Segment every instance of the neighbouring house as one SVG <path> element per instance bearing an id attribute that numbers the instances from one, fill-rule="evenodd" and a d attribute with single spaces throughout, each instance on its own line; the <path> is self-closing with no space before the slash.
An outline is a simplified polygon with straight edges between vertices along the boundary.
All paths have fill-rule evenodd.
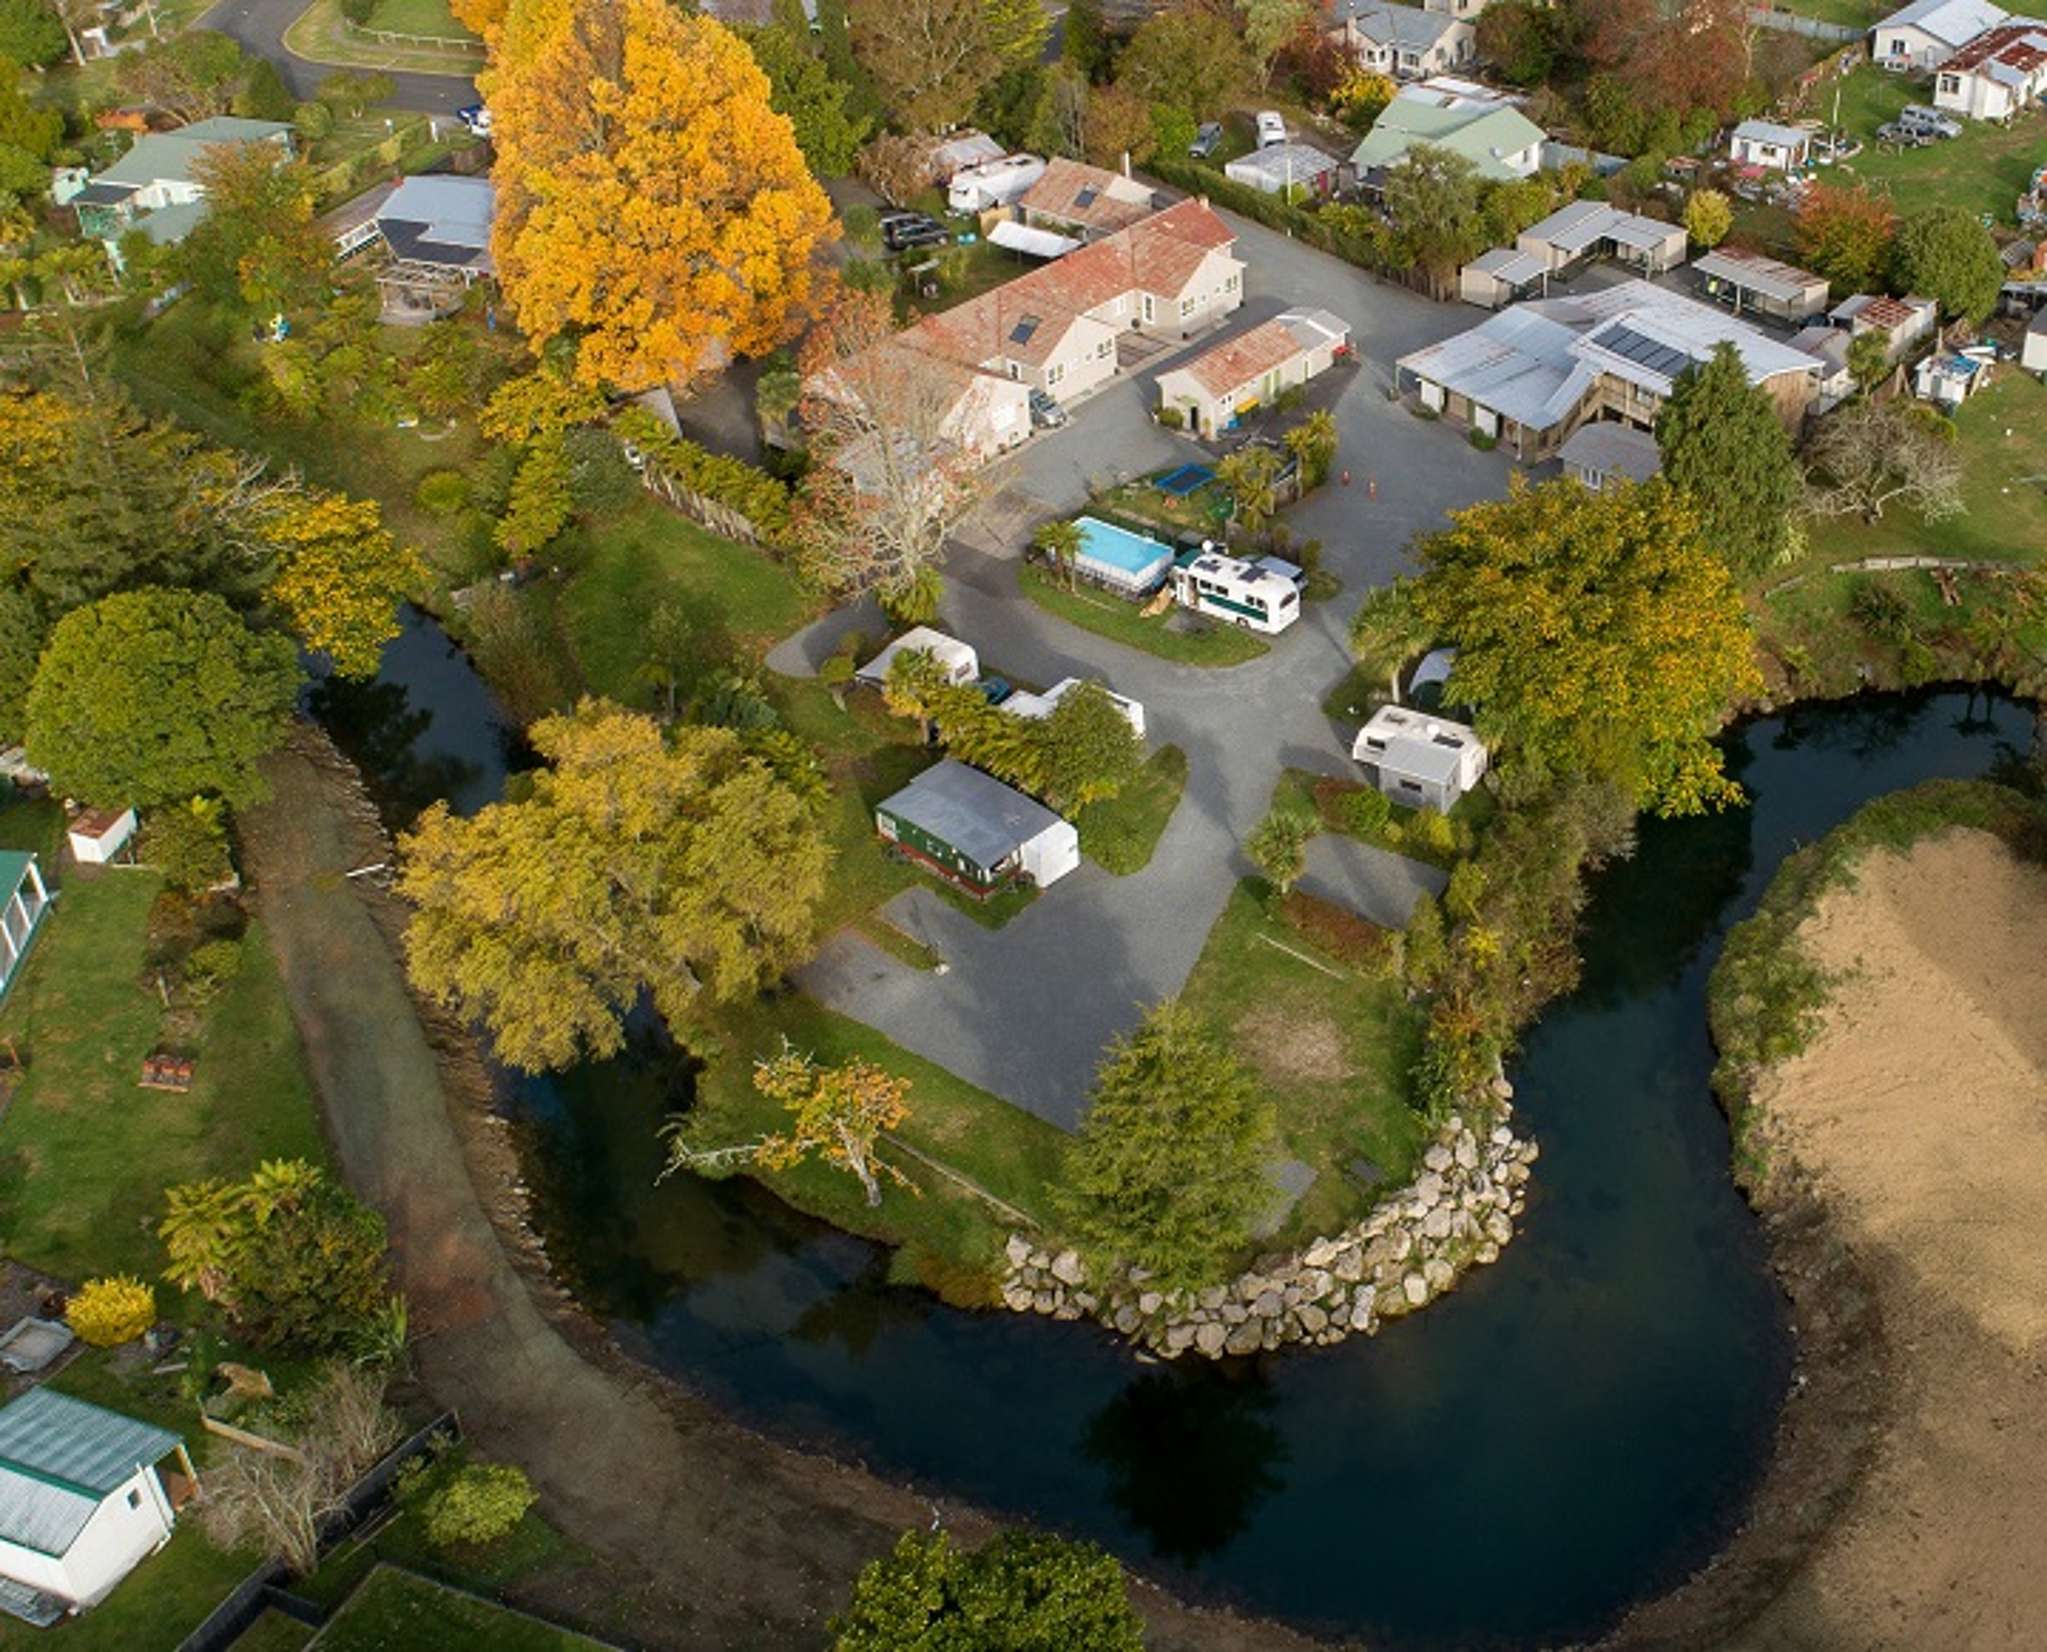
<path id="1" fill-rule="evenodd" d="M 1933 104 L 1939 109 L 1978 120 L 2003 121 L 2032 105 L 2047 86 L 2047 25 L 2025 19 L 2016 19 L 1983 32 L 1936 66 Z"/>
<path id="2" fill-rule="evenodd" d="M 1857 294 L 1841 301 L 1827 314 L 1834 329 L 1845 331 L 1851 337 L 1874 331 L 1885 339 L 1886 360 L 1896 361 L 1922 339 L 1934 333 L 1938 325 L 1938 305 L 1925 297 Z"/>
<path id="3" fill-rule="evenodd" d="M 1848 360 L 1851 335 L 1847 329 L 1815 320 L 1792 337 L 1791 344 L 1813 358 L 1821 367 L 1812 411 L 1816 414 L 1827 413 L 1853 393 L 1854 383 Z"/>
<path id="4" fill-rule="evenodd" d="M 1291 141 L 1259 148 L 1226 163 L 1225 175 L 1233 182 L 1290 200 L 1311 196 L 1328 197 L 1338 187 L 1343 162 L 1307 144 Z"/>
<path id="5" fill-rule="evenodd" d="M 1559 455 L 1565 473 L 1596 493 L 1616 481 L 1647 482 L 1660 472 L 1660 450 L 1651 431 L 1615 421 L 1601 420 L 1581 425 L 1562 445 Z"/>
<path id="6" fill-rule="evenodd" d="M 1326 310 L 1291 311 L 1224 341 L 1158 377 L 1159 406 L 1179 411 L 1188 429 L 1212 441 L 1238 422 L 1243 414 L 1312 379 L 1352 351 L 1349 325 Z"/>
<path id="7" fill-rule="evenodd" d="M 197 1474 L 178 1434 L 38 1386 L 0 1409 L 0 1581 L 14 1586 L 0 1595 L 4 1609 L 42 1625 L 102 1600 L 139 1562 L 169 1541 L 179 1505 L 197 1490 Z M 167 1475 L 157 1466 L 174 1456 L 176 1473 Z"/>
<path id="8" fill-rule="evenodd" d="M 273 146 L 281 163 L 294 155 L 292 126 L 279 122 L 216 115 L 166 133 L 143 135 L 118 161 L 98 174 L 72 198 L 82 236 L 102 241 L 118 266 L 118 241 L 132 231 L 140 231 L 158 246 L 181 242 L 205 214 L 205 188 L 195 168 L 209 149 L 256 144 Z"/>
<path id="9" fill-rule="evenodd" d="M 456 310 L 471 285 L 494 275 L 491 239 L 495 191 L 489 178 L 434 174 L 407 177 L 381 205 L 373 222 L 390 255 L 388 264 L 377 273 L 385 321 L 401 324 L 423 323 Z"/>
<path id="10" fill-rule="evenodd" d="M 975 682 L 979 676 L 978 655 L 972 646 L 930 627 L 917 626 L 890 642 L 855 673 L 855 680 L 878 688 L 885 685 L 892 664 L 899 655 L 908 652 L 924 652 L 930 654 L 942 669 L 945 682 L 952 687 Z"/>
<path id="11" fill-rule="evenodd" d="M 1363 68 L 1401 80 L 1423 78 L 1465 67 L 1476 55 L 1474 26 L 1463 14 L 1383 0 L 1337 0 L 1331 20 L 1324 28 L 1326 37 L 1354 57 Z"/>
<path id="12" fill-rule="evenodd" d="M 385 204 L 400 186 L 400 180 L 386 180 L 361 193 L 319 218 L 316 227 L 334 242 L 337 258 L 344 259 L 381 242 L 376 221 Z"/>
<path id="13" fill-rule="evenodd" d="M 2022 341 L 2020 361 L 2023 368 L 2036 373 L 2047 374 L 2047 307 L 2035 312 L 2028 324 Z"/>
<path id="14" fill-rule="evenodd" d="M 981 898 L 1022 880 L 1045 888 L 1078 867 L 1080 855 L 1076 828 L 1047 807 L 977 769 L 947 757 L 918 775 L 909 785 L 875 806 L 876 830 L 900 855 Z"/>
<path id="15" fill-rule="evenodd" d="M 879 360 L 864 359 L 863 374 L 902 383 L 913 405 L 930 396 L 945 405 L 930 421 L 938 440 L 977 464 L 987 462 L 1023 443 L 1031 435 L 1030 387 L 1019 380 L 976 369 L 929 348 L 906 332 L 874 346 Z M 878 432 L 868 432 L 834 454 L 833 462 L 858 481 L 883 471 Z M 806 393 L 855 404 L 860 399 L 840 372 L 828 369 L 805 382 Z"/>
<path id="16" fill-rule="evenodd" d="M 1934 352 L 1916 365 L 1913 382 L 1915 395 L 1951 413 L 1991 380 L 1996 348 L 1988 344 Z"/>
<path id="17" fill-rule="evenodd" d="M 1685 226 L 1621 210 L 1601 201 L 1571 202 L 1523 231 L 1517 238 L 1516 251 L 1542 259 L 1547 274 L 1561 275 L 1592 261 L 1612 260 L 1647 276 L 1660 275 L 1685 263 L 1687 236 Z"/>
<path id="18" fill-rule="evenodd" d="M 1182 606 L 1261 633 L 1276 634 L 1285 630 L 1300 616 L 1300 590 L 1297 582 L 1262 562 L 1251 562 L 1205 547 L 1199 554 L 1174 569 L 1174 597 Z"/>
<path id="19" fill-rule="evenodd" d="M 1731 307 L 1738 316 L 1745 311 L 1781 320 L 1806 320 L 1828 309 L 1829 283 L 1825 276 L 1758 254 L 1721 248 L 1703 255 L 1691 265 L 1705 294 Z"/>
<path id="20" fill-rule="evenodd" d="M 1878 65 L 1893 70 L 1929 70 L 1987 31 L 2006 22 L 2009 14 L 1987 0 L 1916 0 L 1877 23 L 1871 31 L 1871 56 Z"/>
<path id="21" fill-rule="evenodd" d="M 1578 296 L 1527 301 L 1493 314 L 1473 328 L 1397 360 L 1396 386 L 1421 406 L 1504 444 L 1524 461 L 1550 457 L 1580 425 L 1604 417 L 1650 429 L 1678 375 L 1727 342 L 1737 350 L 1751 383 L 1766 391 L 1788 429 L 1797 429 L 1814 394 L 1820 367 L 1810 356 L 1711 306 L 1637 278 Z"/>
<path id="22" fill-rule="evenodd" d="M 1446 148 L 1470 161 L 1481 179 L 1498 180 L 1527 177 L 1540 169 L 1544 133 L 1513 102 L 1475 83 L 1446 77 L 1440 77 L 1402 87 L 1381 113 L 1350 158 L 1360 184 L 1373 191 L 1382 187 L 1385 172 L 1418 143 Z"/>
<path id="23" fill-rule="evenodd" d="M 1736 165 L 1752 165 L 1783 172 L 1800 170 L 1809 164 L 1813 134 L 1810 130 L 1759 119 L 1748 119 L 1734 126 L 1729 143 L 1730 158 Z"/>
<path id="24" fill-rule="evenodd" d="M 137 827 L 137 817 L 132 807 L 117 811 L 102 809 L 85 809 L 72 818 L 67 826 L 67 841 L 74 859 L 83 864 L 101 865 L 110 863 L 133 837 Z"/>
<path id="25" fill-rule="evenodd" d="M 947 206 L 952 212 L 976 214 L 1013 205 L 1046 173 L 1048 163 L 1040 157 L 1026 153 L 1015 153 L 956 171 L 948 184 Z"/>
<path id="26" fill-rule="evenodd" d="M 1545 258 L 1513 248 L 1500 247 L 1491 249 L 1464 266 L 1459 274 L 1459 294 L 1464 301 L 1490 310 L 1546 293 L 1549 268 Z"/>
<path id="27" fill-rule="evenodd" d="M 1158 199 L 1149 187 L 1119 173 L 1064 157 L 1056 157 L 1016 203 L 1025 225 L 1050 230 L 1084 244 L 1131 227 L 1158 210 Z"/>
<path id="28" fill-rule="evenodd" d="M 1048 719 L 1067 696 L 1080 688 L 1085 679 L 1068 676 L 1040 694 L 1020 690 L 1012 693 L 1000 702 L 1000 710 L 1033 720 Z M 1141 703 L 1120 695 L 1100 684 L 1112 705 L 1120 712 L 1135 734 L 1142 740 L 1146 731 L 1145 711 Z"/>
<path id="29" fill-rule="evenodd" d="M 1470 727 L 1421 711 L 1395 705 L 1379 706 L 1355 738 L 1351 755 L 1363 766 L 1371 783 L 1386 796 L 1411 808 L 1429 807 L 1445 813 L 1478 784 L 1487 767 L 1487 749 Z"/>
<path id="30" fill-rule="evenodd" d="M 52 898 L 41 877 L 38 858 L 33 852 L 0 850 L 0 888 L 9 892 L 0 899 L 0 996 L 4 996 L 28 952 L 46 914 Z"/>

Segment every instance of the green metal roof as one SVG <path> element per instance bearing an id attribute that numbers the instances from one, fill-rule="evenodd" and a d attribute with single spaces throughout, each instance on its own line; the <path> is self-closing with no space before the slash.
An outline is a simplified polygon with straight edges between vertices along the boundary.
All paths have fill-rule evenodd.
<path id="1" fill-rule="evenodd" d="M 192 164 L 209 146 L 271 140 L 293 131 L 289 124 L 224 116 L 206 119 L 168 133 L 144 135 L 111 167 L 95 175 L 93 181 L 145 185 L 158 182 L 193 182 Z"/>
<path id="2" fill-rule="evenodd" d="M 175 1433 L 39 1386 L 0 1409 L 0 1539 L 49 1555 L 62 1556 L 104 1499 L 141 1469 L 162 1460 L 182 1443 Z"/>
<path id="3" fill-rule="evenodd" d="M 0 850 L 0 895 L 10 894 L 25 877 L 29 866 L 36 858 L 32 852 L 17 850 Z"/>
<path id="4" fill-rule="evenodd" d="M 1477 111 L 1446 108 L 1394 99 L 1354 151 L 1353 164 L 1359 171 L 1393 165 L 1415 144 L 1431 143 L 1472 160 L 1481 177 L 1501 179 L 1517 175 L 1503 164 L 1503 158 L 1543 142 L 1544 131 L 1515 108 L 1499 108 Z"/>

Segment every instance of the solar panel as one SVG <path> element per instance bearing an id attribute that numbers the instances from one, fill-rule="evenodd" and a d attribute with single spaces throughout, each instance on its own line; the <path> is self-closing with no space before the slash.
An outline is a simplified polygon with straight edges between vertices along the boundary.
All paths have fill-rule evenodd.
<path id="1" fill-rule="evenodd" d="M 1020 344 L 1027 344 L 1040 324 L 1041 318 L 1035 315 L 1026 315 L 1019 320 L 1009 334 L 1011 341 Z"/>
<path id="2" fill-rule="evenodd" d="M 1645 336 L 1622 324 L 1614 324 L 1593 340 L 1599 347 L 1666 377 L 1674 377 L 1691 364 L 1691 357 L 1684 351 Z"/>

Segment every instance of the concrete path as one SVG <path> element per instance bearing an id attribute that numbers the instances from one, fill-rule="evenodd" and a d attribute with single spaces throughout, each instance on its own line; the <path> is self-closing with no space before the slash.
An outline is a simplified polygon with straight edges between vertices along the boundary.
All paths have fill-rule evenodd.
<path id="1" fill-rule="evenodd" d="M 1403 928 L 1421 895 L 1439 895 L 1448 884 L 1448 874 L 1436 867 L 1357 840 L 1332 834 L 1315 838 L 1307 849 L 1307 870 L 1297 885 L 1303 892 L 1344 907 L 1386 928 Z"/>

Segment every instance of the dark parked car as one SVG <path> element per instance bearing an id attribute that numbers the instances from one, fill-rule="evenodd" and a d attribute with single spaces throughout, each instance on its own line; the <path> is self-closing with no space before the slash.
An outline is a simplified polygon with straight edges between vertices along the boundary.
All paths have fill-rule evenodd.
<path id="1" fill-rule="evenodd" d="M 1189 156 L 1206 159 L 1214 153 L 1222 141 L 1223 129 L 1221 123 L 1212 121 L 1200 124 L 1195 138 L 1189 147 Z"/>
<path id="2" fill-rule="evenodd" d="M 900 213 L 884 218 L 881 225 L 884 244 L 890 251 L 898 252 L 914 248 L 947 244 L 951 238 L 950 231 L 935 219 L 920 213 Z"/>

